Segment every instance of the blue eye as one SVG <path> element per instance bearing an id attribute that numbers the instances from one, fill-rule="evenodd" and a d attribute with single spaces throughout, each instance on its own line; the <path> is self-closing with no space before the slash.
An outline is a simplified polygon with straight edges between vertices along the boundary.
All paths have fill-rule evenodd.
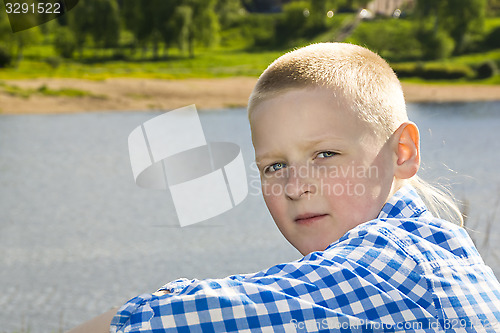
<path id="1" fill-rule="evenodd" d="M 336 155 L 337 155 L 337 153 L 330 151 L 323 151 L 325 152 L 321 152 L 315 157 L 324 158 L 332 157 Z"/>
<path id="2" fill-rule="evenodd" d="M 275 163 L 265 168 L 264 172 L 266 173 L 270 172 L 274 172 L 279 170 L 287 166 L 286 165 L 286 164 L 277 162 L 279 163 Z"/>

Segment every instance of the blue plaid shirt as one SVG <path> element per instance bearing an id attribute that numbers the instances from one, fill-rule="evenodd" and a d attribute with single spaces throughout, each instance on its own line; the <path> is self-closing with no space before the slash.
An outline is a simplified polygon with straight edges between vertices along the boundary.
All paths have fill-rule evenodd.
<path id="1" fill-rule="evenodd" d="M 120 309 L 111 324 L 111 332 L 163 332 L 167 331 L 212 332 L 238 331 L 299 332 L 393 332 L 410 331 L 433 332 L 500 332 L 500 286 L 491 269 L 487 267 L 464 229 L 449 222 L 434 218 L 411 186 L 404 186 L 384 206 L 377 219 L 362 224 L 354 228 L 324 251 L 312 253 L 297 261 L 278 265 L 257 273 L 231 276 L 221 279 L 195 280 L 182 279 L 168 283 L 160 289 L 171 292 L 162 296 L 146 294 L 133 298 Z"/>

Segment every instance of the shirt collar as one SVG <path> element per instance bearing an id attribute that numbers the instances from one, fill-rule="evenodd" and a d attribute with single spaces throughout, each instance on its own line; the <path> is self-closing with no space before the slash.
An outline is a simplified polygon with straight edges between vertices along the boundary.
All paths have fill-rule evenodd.
<path id="1" fill-rule="evenodd" d="M 427 210 L 427 209 L 424 203 L 417 193 L 414 187 L 410 185 L 405 185 L 396 192 L 385 204 L 382 209 L 377 218 L 379 219 L 386 218 L 406 218 L 417 217 Z"/>

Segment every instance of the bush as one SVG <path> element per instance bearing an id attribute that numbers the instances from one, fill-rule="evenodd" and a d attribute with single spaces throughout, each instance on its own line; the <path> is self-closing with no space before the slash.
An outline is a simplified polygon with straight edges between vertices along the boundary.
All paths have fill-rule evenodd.
<path id="1" fill-rule="evenodd" d="M 405 78 L 418 77 L 418 72 L 417 67 L 421 67 L 421 65 L 416 63 L 403 63 L 401 64 L 391 64 L 392 68 L 400 79 Z"/>
<path id="2" fill-rule="evenodd" d="M 239 29 L 241 29 L 241 36 L 246 42 L 245 44 L 249 46 L 264 47 L 266 48 L 274 46 L 274 33 L 276 21 L 278 20 L 279 14 L 253 14 L 251 15 L 247 15 L 242 19 L 240 24 Z"/>
<path id="3" fill-rule="evenodd" d="M 484 38 L 483 45 L 486 50 L 491 49 L 500 48 L 500 27 L 498 27 L 494 29 Z"/>
<path id="4" fill-rule="evenodd" d="M 283 6 L 283 15 L 277 24 L 275 30 L 275 43 L 282 45 L 287 45 L 291 41 L 298 38 L 303 37 L 309 17 L 309 8 L 308 10 L 309 3 L 306 1 L 298 1 L 289 3 Z"/>
<path id="5" fill-rule="evenodd" d="M 6 47 L 0 46 L 0 68 L 4 68 L 10 65 L 12 61 L 12 57 L 11 53 L 5 48 Z"/>
<path id="6" fill-rule="evenodd" d="M 430 80 L 438 80 L 442 79 L 451 80 L 459 79 L 470 78 L 474 77 L 475 73 L 469 66 L 465 65 L 453 65 L 433 64 L 429 64 L 422 67 L 422 72 L 420 73 L 420 77 Z"/>
<path id="7" fill-rule="evenodd" d="M 436 63 L 432 64 L 414 63 L 407 63 L 405 64 L 394 64 L 392 67 L 400 79 L 401 78 L 418 77 L 427 80 L 446 80 L 465 79 L 474 77 L 475 73 L 469 66 L 463 65 L 456 65 Z"/>
<path id="8" fill-rule="evenodd" d="M 54 47 L 58 54 L 65 58 L 72 58 L 73 54 L 76 50 L 77 46 L 76 39 L 72 32 L 66 27 L 59 27 L 56 32 L 54 43 Z"/>
<path id="9" fill-rule="evenodd" d="M 47 63 L 50 67 L 54 69 L 60 66 L 61 62 L 61 58 L 56 56 L 55 57 L 53 56 L 54 57 L 49 57 L 45 58 L 45 63 Z"/>
<path id="10" fill-rule="evenodd" d="M 422 57 L 421 45 L 415 37 L 415 31 L 413 22 L 407 20 L 397 19 L 383 19 L 385 20 L 364 21 L 358 26 L 354 32 L 346 41 L 364 46 L 376 52 L 385 58 L 391 61 L 412 60 Z"/>
<path id="11" fill-rule="evenodd" d="M 455 42 L 446 32 L 442 31 L 435 32 L 432 30 L 421 30 L 417 33 L 417 37 L 420 42 L 423 53 L 423 57 L 430 60 L 437 59 L 444 59 L 450 57 L 455 47 Z"/>
<path id="12" fill-rule="evenodd" d="M 480 64 L 476 70 L 476 78 L 479 79 L 486 79 L 494 76 L 497 75 L 498 71 L 498 67 L 497 67 L 496 63 L 490 60 L 491 61 L 482 62 L 484 63 Z"/>

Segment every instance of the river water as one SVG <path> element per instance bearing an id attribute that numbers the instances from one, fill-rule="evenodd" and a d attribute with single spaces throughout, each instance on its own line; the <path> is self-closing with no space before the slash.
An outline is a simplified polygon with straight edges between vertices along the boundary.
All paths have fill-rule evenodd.
<path id="1" fill-rule="evenodd" d="M 275 226 L 255 185 L 258 175 L 252 166 L 253 154 L 245 109 L 227 109 L 199 113 L 207 141 L 227 141 L 236 143 L 241 147 L 250 185 L 248 197 L 237 207 L 208 221 L 184 228 L 179 228 L 170 192 L 141 189 L 134 184 L 128 156 L 127 136 L 136 126 L 164 112 L 102 112 L 68 115 L 0 115 L 0 332 L 59 332 L 70 328 L 140 293 L 153 291 L 168 281 L 181 277 L 223 277 L 231 274 L 257 271 L 278 263 L 299 258 L 299 253 L 285 241 Z M 409 104 L 409 117 L 419 125 L 422 138 L 423 178 L 449 184 L 457 198 L 465 201 L 468 213 L 467 225 L 485 259 L 500 277 L 500 256 L 495 246 L 500 240 L 500 138 L 500 102 L 459 104 Z"/>

